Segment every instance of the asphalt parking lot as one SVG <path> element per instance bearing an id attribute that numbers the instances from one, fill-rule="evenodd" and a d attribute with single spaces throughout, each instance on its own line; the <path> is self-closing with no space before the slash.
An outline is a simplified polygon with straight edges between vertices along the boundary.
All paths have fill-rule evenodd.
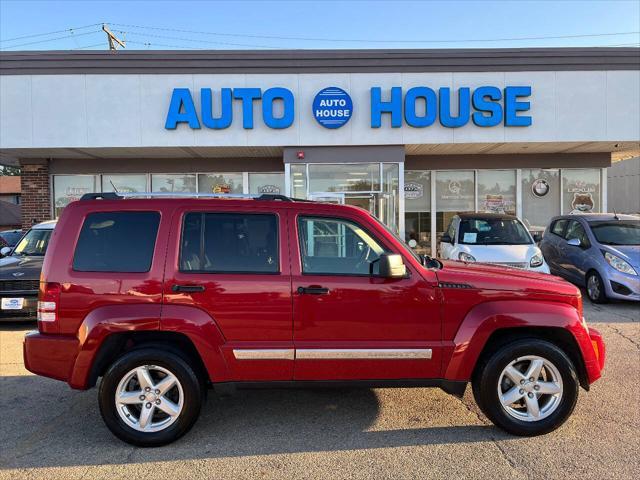
<path id="1" fill-rule="evenodd" d="M 64 383 L 31 375 L 22 365 L 21 337 L 34 325 L 0 324 L 0 479 L 31 478 L 63 479 L 120 478 L 376 478 L 563 478 L 636 478 L 640 471 L 640 311 L 637 305 L 620 303 L 596 307 L 585 301 L 586 319 L 603 332 L 608 348 L 608 361 L 603 378 L 587 393 L 582 390 L 575 413 L 561 429 L 549 435 L 529 439 L 512 437 L 492 427 L 477 409 L 468 389 L 463 402 L 436 389 L 319 390 L 307 391 L 246 391 L 231 397 L 210 396 L 198 423 L 188 435 L 172 445 L 155 449 L 140 449 L 124 444 L 113 437 L 103 424 L 97 407 L 97 391 L 72 392 Z"/>

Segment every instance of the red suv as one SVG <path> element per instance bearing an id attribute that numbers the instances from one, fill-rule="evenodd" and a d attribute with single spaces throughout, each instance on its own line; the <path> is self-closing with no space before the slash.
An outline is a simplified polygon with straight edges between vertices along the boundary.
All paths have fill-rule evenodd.
<path id="1" fill-rule="evenodd" d="M 276 195 L 247 198 L 125 198 L 115 194 L 91 194 L 65 208 L 50 241 L 40 283 L 37 332 L 26 335 L 24 346 L 25 366 L 34 373 L 66 381 L 74 389 L 89 389 L 101 378 L 98 403 L 105 423 L 120 440 L 145 447 L 169 443 L 187 432 L 197 419 L 208 386 L 220 391 L 265 386 L 295 386 L 437 387 L 461 397 L 469 381 L 481 410 L 497 425 L 515 435 L 538 435 L 555 429 L 569 417 L 577 401 L 579 385 L 586 389 L 600 377 L 606 354 L 601 334 L 585 325 L 579 289 L 554 276 L 485 265 L 445 262 L 418 256 L 373 216 L 361 208 L 295 200 Z"/>

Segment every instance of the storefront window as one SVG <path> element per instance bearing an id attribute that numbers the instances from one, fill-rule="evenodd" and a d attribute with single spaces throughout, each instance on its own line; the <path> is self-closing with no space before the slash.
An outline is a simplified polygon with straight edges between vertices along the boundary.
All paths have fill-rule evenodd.
<path id="1" fill-rule="evenodd" d="M 515 215 L 516 211 L 516 174 L 515 170 L 479 170 L 477 179 L 478 185 L 477 189 L 478 195 L 477 203 L 479 212 L 494 213 L 503 213 Z"/>
<path id="2" fill-rule="evenodd" d="M 601 208 L 600 197 L 600 170 L 596 169 L 562 169 L 563 199 L 562 214 L 575 213 L 595 213 L 600 212 Z"/>
<path id="3" fill-rule="evenodd" d="M 552 216 L 560 215 L 560 183 L 559 170 L 555 169 L 524 169 L 521 171 L 522 179 L 522 219 L 526 226 L 532 231 L 543 231 Z"/>
<path id="4" fill-rule="evenodd" d="M 196 192 L 196 174 L 153 174 L 151 177 L 151 187 L 153 192 L 162 192 L 175 193 L 184 192 L 191 193 Z"/>
<path id="5" fill-rule="evenodd" d="M 436 173 L 436 205 L 437 209 L 436 216 L 436 240 L 438 244 L 443 233 L 448 227 L 453 217 L 459 213 L 475 211 L 475 196 L 474 171 L 440 171 Z"/>
<path id="6" fill-rule="evenodd" d="M 243 194 L 243 175 L 240 173 L 213 173 L 209 174 L 198 174 L 198 193 L 222 193 Z"/>
<path id="7" fill-rule="evenodd" d="M 391 229 L 397 233 L 398 232 L 399 210 L 399 167 L 397 163 L 391 164 L 383 164 L 382 171 L 382 193 L 379 195 L 377 208 L 373 212 L 377 217 Z"/>
<path id="8" fill-rule="evenodd" d="M 252 194 L 285 194 L 284 181 L 284 173 L 249 173 L 249 192 Z"/>
<path id="9" fill-rule="evenodd" d="M 98 184 L 97 176 L 91 175 L 55 175 L 53 178 L 54 200 L 54 215 L 57 219 L 63 209 L 71 202 L 77 200 L 84 194 L 89 193 L 96 192 Z"/>
<path id="10" fill-rule="evenodd" d="M 405 204 L 405 241 L 416 250 L 417 253 L 429 255 L 431 250 L 430 246 L 431 240 L 431 173 L 428 171 L 405 170 L 404 192 Z"/>
<path id="11" fill-rule="evenodd" d="M 112 192 L 116 191 L 125 193 L 138 192 L 147 192 L 147 177 L 144 173 L 139 175 L 131 174 L 129 175 L 102 175 L 102 192 Z"/>
<path id="12" fill-rule="evenodd" d="M 291 180 L 291 194 L 294 198 L 305 199 L 307 198 L 306 164 L 290 164 Z"/>
<path id="13" fill-rule="evenodd" d="M 366 164 L 309 164 L 309 179 L 310 185 L 309 190 L 311 193 L 318 192 L 359 192 L 380 191 L 380 163 L 368 163 Z"/>

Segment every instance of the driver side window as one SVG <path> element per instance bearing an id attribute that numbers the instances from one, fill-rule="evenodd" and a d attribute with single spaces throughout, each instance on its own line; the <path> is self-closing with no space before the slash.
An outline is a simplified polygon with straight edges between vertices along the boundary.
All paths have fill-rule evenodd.
<path id="1" fill-rule="evenodd" d="M 301 257 L 302 271 L 307 274 L 364 275 L 368 275 L 376 272 L 379 256 L 386 251 L 379 243 L 357 224 L 346 220 L 311 217 L 301 217 L 298 221 L 298 227 Z"/>

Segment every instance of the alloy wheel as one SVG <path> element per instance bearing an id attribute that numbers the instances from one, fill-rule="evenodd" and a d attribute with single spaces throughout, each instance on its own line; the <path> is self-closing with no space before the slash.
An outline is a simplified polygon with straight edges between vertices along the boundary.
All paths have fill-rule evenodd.
<path id="1" fill-rule="evenodd" d="M 587 283 L 587 292 L 591 300 L 596 300 L 600 298 L 601 292 L 601 287 L 600 282 L 597 276 L 593 274 L 589 276 Z"/>
<path id="2" fill-rule="evenodd" d="M 130 370 L 122 379 L 117 386 L 115 396 L 116 409 L 121 419 L 130 427 L 141 432 L 156 432 L 166 429 L 178 419 L 182 411 L 184 403 L 184 394 L 182 386 L 175 375 L 166 368 L 154 365 L 143 365 Z"/>
<path id="3" fill-rule="evenodd" d="M 539 421 L 551 415 L 559 407 L 563 393 L 563 385 L 561 376 L 556 366 L 547 359 L 534 355 L 530 355 L 517 358 L 508 364 L 503 370 L 499 378 L 497 390 L 499 400 L 505 412 L 512 417 L 521 421 L 532 422 Z"/>

